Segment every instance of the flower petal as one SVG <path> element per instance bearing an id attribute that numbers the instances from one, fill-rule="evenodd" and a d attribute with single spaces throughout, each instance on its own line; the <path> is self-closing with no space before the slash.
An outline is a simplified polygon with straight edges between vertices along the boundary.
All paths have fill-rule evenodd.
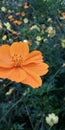
<path id="1" fill-rule="evenodd" d="M 28 44 L 26 44 L 23 42 L 15 42 L 11 45 L 10 50 L 11 56 L 16 55 L 21 55 L 23 58 L 24 60 L 26 56 L 29 52 L 29 49 Z"/>
<path id="2" fill-rule="evenodd" d="M 39 51 L 35 51 L 37 50 L 31 52 L 31 54 L 30 52 L 26 58 L 24 63 L 25 65 L 31 63 L 40 63 L 42 60 L 42 53 Z"/>
<path id="3" fill-rule="evenodd" d="M 33 71 L 27 69 L 29 68 L 24 68 L 24 69 L 26 72 L 28 76 L 27 75 L 26 79 L 23 80 L 22 83 L 27 84 L 33 87 L 33 88 L 37 88 L 41 86 L 42 85 L 42 81 L 41 78 Z"/>
<path id="4" fill-rule="evenodd" d="M 45 75 L 48 71 L 48 65 L 45 63 L 33 63 L 29 64 L 25 66 L 23 66 L 29 70 L 32 70 L 33 71 L 40 76 Z"/>
<path id="5" fill-rule="evenodd" d="M 0 47 L 0 67 L 8 68 L 12 67 L 11 59 L 10 52 L 10 46 L 8 45 L 3 45 L 1 46 Z"/>
<path id="6" fill-rule="evenodd" d="M 3 68 L 5 69 L 1 68 L 0 69 L 0 78 L 7 78 L 13 81 L 20 82 L 25 79 L 27 75 L 25 71 L 20 68 L 16 68 L 8 69 Z"/>

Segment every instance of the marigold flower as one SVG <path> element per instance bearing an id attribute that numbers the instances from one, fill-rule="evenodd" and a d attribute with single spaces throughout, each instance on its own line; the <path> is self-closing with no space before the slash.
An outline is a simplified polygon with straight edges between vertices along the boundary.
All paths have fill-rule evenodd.
<path id="1" fill-rule="evenodd" d="M 1 46 L 0 47 L 0 78 L 7 78 L 13 81 L 20 82 L 24 83 L 22 84 L 27 84 L 33 87 L 33 88 L 37 88 L 42 85 L 42 81 L 40 77 L 40 76 L 45 75 L 48 71 L 48 66 L 47 64 L 43 62 L 42 57 L 42 55 L 40 51 L 35 50 L 31 52 L 29 52 L 29 48 L 28 44 L 27 44 L 23 42 L 14 42 L 11 46 L 6 44 Z"/>

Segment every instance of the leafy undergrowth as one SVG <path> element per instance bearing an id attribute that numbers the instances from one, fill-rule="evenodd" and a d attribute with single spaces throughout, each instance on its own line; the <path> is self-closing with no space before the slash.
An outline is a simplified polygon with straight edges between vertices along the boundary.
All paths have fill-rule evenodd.
<path id="1" fill-rule="evenodd" d="M 39 50 L 43 53 L 44 57 L 44 61 L 49 65 L 49 72 L 43 78 L 42 76 L 43 83 L 41 87 L 37 89 L 34 89 L 29 86 L 18 83 L 13 82 L 7 79 L 3 80 L 4 79 L 0 79 L 0 130 L 65 130 L 65 9 L 65 5 L 64 1 L 60 0 L 30 0 L 29 1 L 21 0 L 17 1 L 13 0 L 4 0 L 0 2 L 0 45 L 7 43 L 7 44 L 11 44 L 15 41 L 19 41 L 28 40 L 29 44 L 30 50 L 35 50 L 35 49 Z M 57 123 L 52 126 L 46 122 L 46 117 L 52 113 L 53 113 L 58 116 L 59 119 Z"/>

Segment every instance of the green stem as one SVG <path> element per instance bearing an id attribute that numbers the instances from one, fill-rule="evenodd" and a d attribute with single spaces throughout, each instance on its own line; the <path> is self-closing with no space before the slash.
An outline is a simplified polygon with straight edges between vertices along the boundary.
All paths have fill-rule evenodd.
<path id="1" fill-rule="evenodd" d="M 56 72 L 52 78 L 51 79 L 51 83 L 53 80 L 60 71 L 61 70 L 63 66 L 61 66 Z"/>
<path id="2" fill-rule="evenodd" d="M 48 130 L 51 130 L 52 126 L 50 126 Z"/>
<path id="3" fill-rule="evenodd" d="M 24 96 L 22 97 L 14 104 L 10 107 L 10 108 L 4 115 L 0 120 L 0 123 L 5 117 L 5 115 L 6 117 L 8 113 L 17 105 L 22 101 L 23 101 Z M 26 95 L 25 94 L 25 96 L 26 96 Z"/>
<path id="4" fill-rule="evenodd" d="M 29 118 L 30 123 L 32 128 L 32 130 L 35 130 L 33 126 L 33 125 L 30 115 L 27 105 L 24 103 L 26 110 L 27 114 Z"/>

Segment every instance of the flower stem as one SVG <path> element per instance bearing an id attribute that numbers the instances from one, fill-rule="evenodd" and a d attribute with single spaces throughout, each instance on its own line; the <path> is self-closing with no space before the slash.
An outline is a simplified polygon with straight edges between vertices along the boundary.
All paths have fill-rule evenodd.
<path id="1" fill-rule="evenodd" d="M 4 119 L 12 109 L 22 101 L 23 101 L 23 99 L 26 95 L 22 97 L 16 102 L 16 103 L 12 105 L 8 111 L 4 114 L 5 115 L 1 117 L 3 118 L 0 119 L 0 123 L 3 119 L 4 121 Z"/>
<path id="2" fill-rule="evenodd" d="M 48 130 L 51 130 L 52 126 L 50 127 L 49 128 Z"/>
<path id="3" fill-rule="evenodd" d="M 30 115 L 27 105 L 24 103 L 26 110 L 27 114 L 29 118 L 30 123 L 32 128 L 32 130 L 35 130 L 33 126 L 33 125 Z"/>

